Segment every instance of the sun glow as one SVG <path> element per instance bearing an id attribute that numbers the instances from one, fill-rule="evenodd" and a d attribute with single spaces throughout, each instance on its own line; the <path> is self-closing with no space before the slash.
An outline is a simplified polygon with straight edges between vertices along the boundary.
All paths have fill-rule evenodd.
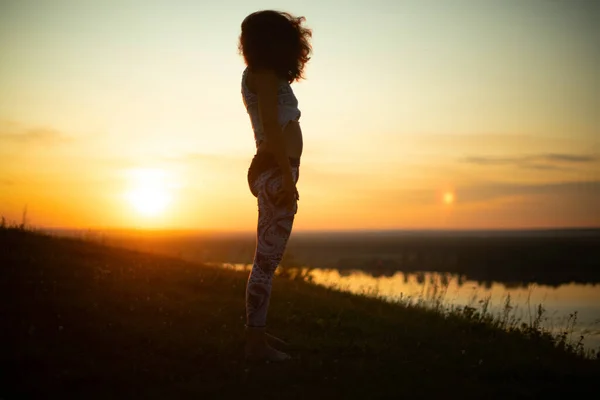
<path id="1" fill-rule="evenodd" d="M 147 216 L 156 216 L 163 212 L 167 207 L 171 201 L 171 195 L 167 180 L 167 173 L 163 170 L 146 168 L 144 169 L 137 169 L 130 171 L 129 175 L 132 187 L 126 194 L 126 198 L 136 211 Z"/>
<path id="2" fill-rule="evenodd" d="M 450 192 L 445 192 L 443 196 L 443 202 L 448 205 L 454 203 L 455 199 L 454 193 Z"/>

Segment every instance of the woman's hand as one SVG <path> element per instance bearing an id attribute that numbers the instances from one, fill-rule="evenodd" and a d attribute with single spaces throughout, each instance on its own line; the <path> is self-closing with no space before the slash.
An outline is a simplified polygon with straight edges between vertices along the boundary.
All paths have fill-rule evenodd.
<path id="1" fill-rule="evenodd" d="M 283 183 L 282 187 L 276 196 L 275 201 L 276 205 L 281 206 L 285 206 L 289 211 L 293 211 L 296 201 L 299 200 L 299 195 L 295 184 L 292 178 L 288 177 L 283 179 Z"/>

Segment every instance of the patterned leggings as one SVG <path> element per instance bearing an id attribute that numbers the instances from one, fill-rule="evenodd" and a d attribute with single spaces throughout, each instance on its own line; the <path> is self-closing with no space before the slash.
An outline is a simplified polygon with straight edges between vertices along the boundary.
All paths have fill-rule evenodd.
<path id="1" fill-rule="evenodd" d="M 285 206 L 279 206 L 275 204 L 274 198 L 282 186 L 282 176 L 279 168 L 273 157 L 267 153 L 258 153 L 253 159 L 248 172 L 248 181 L 251 192 L 257 198 L 258 210 L 257 238 L 253 266 L 246 286 L 246 325 L 250 327 L 265 327 L 271 292 L 273 275 L 283 256 L 291 232 L 294 219 L 297 209 L 297 201 L 292 210 L 288 210 Z M 297 183 L 299 176 L 299 159 L 289 159 L 293 177 Z"/>

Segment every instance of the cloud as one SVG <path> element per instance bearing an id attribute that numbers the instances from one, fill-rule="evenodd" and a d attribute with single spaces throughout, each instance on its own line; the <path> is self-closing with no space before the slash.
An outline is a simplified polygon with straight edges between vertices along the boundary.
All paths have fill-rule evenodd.
<path id="1" fill-rule="evenodd" d="M 552 154 L 541 155 L 550 161 L 562 162 L 579 163 L 584 163 L 593 162 L 599 159 L 598 157 L 587 155 L 580 155 L 558 154 L 554 154 L 550 153 Z"/>
<path id="2" fill-rule="evenodd" d="M 10 186 L 14 185 L 15 182 L 7 179 L 0 179 L 0 185 L 3 186 Z"/>
<path id="3" fill-rule="evenodd" d="M 496 157 L 476 156 L 464 157 L 461 161 L 466 163 L 484 166 L 515 166 L 519 168 L 543 170 L 556 170 L 563 169 L 568 166 L 588 164 L 593 163 L 600 160 L 600 157 L 593 155 L 570 154 L 552 153 L 543 154 L 509 157 Z"/>
<path id="4" fill-rule="evenodd" d="M 175 160 L 189 162 L 200 162 L 223 163 L 228 163 L 247 162 L 251 160 L 251 156 L 234 156 L 225 154 L 203 153 L 189 153 L 176 157 L 170 159 Z"/>
<path id="5" fill-rule="evenodd" d="M 0 142 L 6 142 L 20 144 L 34 144 L 53 145 L 72 141 L 72 139 L 66 136 L 60 132 L 56 130 L 48 128 L 34 128 L 32 129 L 24 130 L 20 132 L 0 132 Z"/>
<path id="6" fill-rule="evenodd" d="M 212 171 L 223 171 L 230 168 L 235 170 L 246 169 L 248 168 L 252 158 L 252 156 L 244 156 L 224 154 L 204 153 L 184 153 L 179 155 L 159 157 L 161 162 L 191 166 L 201 168 L 208 168 Z"/>
<path id="7" fill-rule="evenodd" d="M 457 197 L 461 203 L 487 201 L 505 197 L 518 196 L 526 196 L 549 195 L 558 197 L 567 196 L 578 196 L 584 199 L 596 199 L 600 205 L 600 181 L 574 181 L 572 182 L 544 183 L 536 184 L 496 183 L 475 184 L 475 185 L 456 188 Z"/>

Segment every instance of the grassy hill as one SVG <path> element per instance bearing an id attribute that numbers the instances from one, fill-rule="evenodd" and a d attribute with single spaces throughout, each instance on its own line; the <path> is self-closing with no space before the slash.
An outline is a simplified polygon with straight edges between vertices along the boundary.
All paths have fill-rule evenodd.
<path id="1" fill-rule="evenodd" d="M 51 237 L 15 229 L 0 229 L 0 398 L 173 399 L 187 398 L 300 399 L 354 398 L 361 399 L 414 398 L 538 398 L 542 396 L 594 394 L 600 374 L 600 361 L 584 358 L 552 344 L 544 335 L 509 332 L 493 327 L 491 323 L 455 314 L 447 316 L 417 307 L 408 307 L 338 292 L 294 280 L 276 279 L 269 318 L 271 331 L 291 343 L 292 361 L 282 364 L 246 363 L 242 356 L 243 341 L 245 273 L 207 267 L 178 260 L 69 239 Z"/>

